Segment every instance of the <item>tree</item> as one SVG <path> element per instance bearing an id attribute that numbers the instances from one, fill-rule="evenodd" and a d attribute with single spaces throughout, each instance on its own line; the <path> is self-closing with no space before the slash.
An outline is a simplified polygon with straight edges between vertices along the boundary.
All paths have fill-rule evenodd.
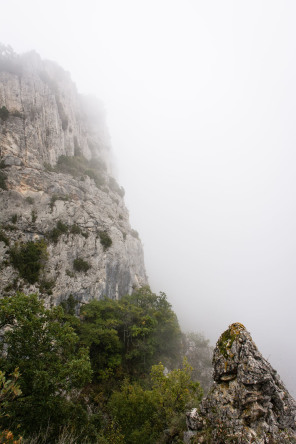
<path id="1" fill-rule="evenodd" d="M 173 437 L 181 435 L 185 427 L 185 410 L 193 406 L 197 407 L 201 399 L 202 391 L 198 383 L 193 382 L 191 378 L 191 373 L 192 369 L 185 360 L 183 369 L 176 369 L 166 375 L 164 366 L 161 364 L 153 366 L 151 372 L 151 383 L 148 389 L 143 388 L 138 382 L 131 383 L 127 380 L 124 381 L 120 391 L 114 392 L 109 401 L 109 407 L 114 419 L 119 425 L 125 438 L 123 443 L 130 444 L 137 444 L 141 442 L 148 444 L 172 442 Z"/>
<path id="2" fill-rule="evenodd" d="M 22 392 L 21 391 L 17 381 L 20 375 L 19 371 L 17 367 L 9 376 L 11 377 L 8 380 L 4 372 L 0 371 L 0 417 L 4 416 L 4 411 L 8 400 L 13 399 L 18 396 L 20 396 Z"/>
<path id="3" fill-rule="evenodd" d="M 180 343 L 181 335 L 177 319 L 168 302 L 164 293 L 157 295 L 151 292 L 149 288 L 145 287 L 128 296 L 123 297 L 120 301 L 111 300 L 106 298 L 98 301 L 93 301 L 81 308 L 81 324 L 77 330 L 82 344 L 90 348 L 90 357 L 95 377 L 99 380 L 105 379 L 109 376 L 118 375 L 133 377 L 148 375 L 152 365 L 161 360 L 172 367 L 173 362 L 179 361 Z"/>
<path id="4" fill-rule="evenodd" d="M 4 372 L 0 371 L 0 418 L 4 416 L 7 404 L 8 401 L 17 397 L 22 393 L 20 389 L 17 381 L 20 375 L 17 367 L 10 376 L 8 380 Z M 21 444 L 22 438 L 17 439 L 10 430 L 0 430 L 0 443 L 11 444 Z"/>
<path id="5" fill-rule="evenodd" d="M 85 421 L 86 414 L 76 401 L 79 395 L 79 389 L 85 385 L 91 378 L 91 370 L 87 348 L 78 348 L 78 338 L 73 329 L 65 319 L 62 307 L 45 308 L 44 303 L 35 295 L 27 296 L 18 292 L 14 297 L 6 297 L 0 300 L 0 326 L 2 333 L 2 338 L 0 348 L 0 367 L 10 374 L 17 366 L 20 372 L 18 383 L 23 394 L 16 399 L 7 402 L 6 410 L 10 417 L 1 417 L 1 423 L 5 426 L 9 425 L 12 431 L 17 422 L 21 430 L 31 434 L 52 425 L 52 434 L 56 433 L 65 423 L 69 423 L 74 416 L 78 426 L 80 421 Z"/>

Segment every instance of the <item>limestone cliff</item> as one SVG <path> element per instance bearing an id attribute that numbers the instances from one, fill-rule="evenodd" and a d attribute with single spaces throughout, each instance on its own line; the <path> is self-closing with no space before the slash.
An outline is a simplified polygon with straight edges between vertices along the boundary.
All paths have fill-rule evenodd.
<path id="1" fill-rule="evenodd" d="M 119 298 L 136 287 L 147 284 L 142 247 L 136 231 L 131 229 L 128 212 L 123 201 L 124 190 L 117 183 L 112 174 L 112 160 L 109 137 L 104 118 L 104 111 L 99 101 L 78 94 L 69 74 L 53 62 L 44 61 L 34 52 L 19 56 L 9 48 L 0 46 L 0 233 L 0 257 L 1 261 L 0 284 L 1 293 L 8 294 L 20 289 L 27 292 L 38 292 L 45 295 L 55 304 L 72 294 L 77 300 L 86 301 L 106 295 L 111 298 Z"/>
<path id="2" fill-rule="evenodd" d="M 185 437 L 185 442 L 218 444 L 227 443 L 247 444 L 252 443 L 261 444 L 296 443 L 296 403 L 284 386 L 277 373 L 261 355 L 248 332 L 242 324 L 237 323 L 232 325 L 220 336 L 213 354 L 214 375 L 214 383 L 207 397 L 203 400 L 199 409 L 195 409 L 187 414 L 187 423 L 189 430 Z"/>

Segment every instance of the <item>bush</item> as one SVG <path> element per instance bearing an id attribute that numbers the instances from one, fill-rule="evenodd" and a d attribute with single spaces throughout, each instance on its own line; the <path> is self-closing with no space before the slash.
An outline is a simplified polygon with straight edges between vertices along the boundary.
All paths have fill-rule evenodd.
<path id="1" fill-rule="evenodd" d="M 69 229 L 68 225 L 63 223 L 63 222 L 59 220 L 57 223 L 57 229 L 62 233 L 67 233 Z"/>
<path id="2" fill-rule="evenodd" d="M 39 280 L 40 273 L 43 268 L 46 261 L 48 257 L 47 248 L 47 243 L 43 240 L 34 242 L 30 241 L 19 246 L 17 245 L 10 249 L 10 254 L 11 262 L 15 268 L 19 271 L 20 276 L 30 283 L 33 284 Z"/>
<path id="3" fill-rule="evenodd" d="M 14 225 L 9 224 L 5 224 L 4 226 L 3 224 L 3 229 L 11 231 L 16 231 L 17 229 L 18 228 Z"/>
<path id="4" fill-rule="evenodd" d="M 98 233 L 100 238 L 100 242 L 103 247 L 104 251 L 106 251 L 112 244 L 112 240 L 108 233 L 105 231 L 99 231 Z"/>
<path id="5" fill-rule="evenodd" d="M 76 235 L 81 234 L 82 230 L 81 229 L 77 224 L 73 224 L 71 227 L 70 231 L 71 233 Z"/>
<path id="6" fill-rule="evenodd" d="M 202 391 L 198 383 L 194 383 L 191 378 L 191 373 L 192 369 L 185 360 L 183 369 L 178 369 L 171 371 L 166 377 L 163 365 L 153 365 L 151 372 L 151 389 L 144 389 L 137 383 L 130 384 L 126 379 L 120 391 L 114 392 L 111 397 L 109 403 L 110 408 L 124 435 L 126 444 L 137 444 L 140 442 L 147 444 L 153 444 L 157 442 L 177 442 L 171 440 L 177 437 L 182 438 L 183 432 L 179 419 L 180 414 L 184 419 L 184 413 L 186 409 L 198 406 L 202 396 Z M 165 441 L 162 440 L 164 433 L 167 435 Z M 184 430 L 187 424 L 183 424 Z"/>
<path id="7" fill-rule="evenodd" d="M 55 284 L 55 282 L 53 281 L 49 281 L 43 280 L 40 282 L 39 289 L 41 293 L 46 293 L 50 295 L 52 294 L 52 290 Z"/>
<path id="8" fill-rule="evenodd" d="M 6 180 L 7 178 L 6 174 L 1 171 L 0 172 L 0 188 L 4 190 L 7 190 Z"/>
<path id="9" fill-rule="evenodd" d="M 37 219 L 37 214 L 36 210 L 32 210 L 31 213 L 32 223 L 35 223 Z"/>
<path id="10" fill-rule="evenodd" d="M 69 229 L 68 225 L 64 224 L 63 222 L 59 220 L 57 223 L 56 227 L 47 233 L 47 238 L 52 242 L 57 243 L 60 236 L 67 233 Z"/>
<path id="11" fill-rule="evenodd" d="M 4 106 L 3 105 L 0 109 L 0 119 L 1 117 L 2 121 L 6 121 L 7 120 L 9 116 L 9 112 L 7 108 Z"/>
<path id="12" fill-rule="evenodd" d="M 103 167 L 101 166 L 104 164 L 97 159 L 88 160 L 76 149 L 75 149 L 75 156 L 67 156 L 63 155 L 59 157 L 56 167 L 53 169 L 57 172 L 59 172 L 72 175 L 75 178 L 82 177 L 80 176 L 86 175 L 93 179 L 97 187 L 100 188 L 106 182 L 102 174 Z"/>
<path id="13" fill-rule="evenodd" d="M 13 224 L 17 224 L 16 223 L 18 219 L 18 216 L 19 215 L 16 214 L 12 215 L 11 220 L 11 221 Z"/>
<path id="14" fill-rule="evenodd" d="M 10 242 L 8 237 L 6 236 L 2 230 L 0 230 L 0 242 L 2 241 L 7 246 L 9 246 Z"/>
<path id="15" fill-rule="evenodd" d="M 54 207 L 56 201 L 59 200 L 67 201 L 69 200 L 69 196 L 65 195 L 66 196 L 59 196 L 55 194 L 51 197 L 51 199 L 49 205 L 50 205 L 51 211 L 53 211 L 53 207 Z"/>
<path id="16" fill-rule="evenodd" d="M 89 263 L 85 261 L 81 258 L 78 258 L 73 261 L 73 266 L 76 271 L 80 272 L 84 272 L 86 273 L 91 267 Z"/>

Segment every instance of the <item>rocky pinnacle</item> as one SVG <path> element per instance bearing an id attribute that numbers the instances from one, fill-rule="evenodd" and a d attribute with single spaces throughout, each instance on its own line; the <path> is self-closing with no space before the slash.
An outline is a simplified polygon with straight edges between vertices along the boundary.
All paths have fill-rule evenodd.
<path id="1" fill-rule="evenodd" d="M 207 397 L 203 400 L 199 408 L 187 413 L 187 424 L 189 432 L 185 435 L 185 442 L 218 444 L 227 443 L 238 443 L 242 444 L 253 443 L 259 444 L 296 443 L 296 403 L 286 389 L 277 373 L 259 352 L 249 333 L 241 323 L 234 323 L 221 335 L 216 345 L 213 356 L 213 376 L 214 382 Z"/>

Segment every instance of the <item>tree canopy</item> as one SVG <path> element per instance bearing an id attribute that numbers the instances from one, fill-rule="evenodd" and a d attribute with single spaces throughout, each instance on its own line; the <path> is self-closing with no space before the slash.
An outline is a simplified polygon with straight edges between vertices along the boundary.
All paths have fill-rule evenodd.
<path id="1" fill-rule="evenodd" d="M 184 340 L 176 316 L 164 293 L 155 294 L 147 286 L 117 301 L 106 298 L 79 305 L 72 295 L 59 306 L 49 307 L 36 295 L 27 295 L 20 293 L 0 299 L 0 441 L 22 443 L 21 435 L 36 442 L 56 443 L 137 444 L 168 443 L 181 435 L 185 425 L 185 409 L 198 405 L 202 391 L 198 382 L 192 380 L 192 369 L 186 359 L 181 367 Z"/>

